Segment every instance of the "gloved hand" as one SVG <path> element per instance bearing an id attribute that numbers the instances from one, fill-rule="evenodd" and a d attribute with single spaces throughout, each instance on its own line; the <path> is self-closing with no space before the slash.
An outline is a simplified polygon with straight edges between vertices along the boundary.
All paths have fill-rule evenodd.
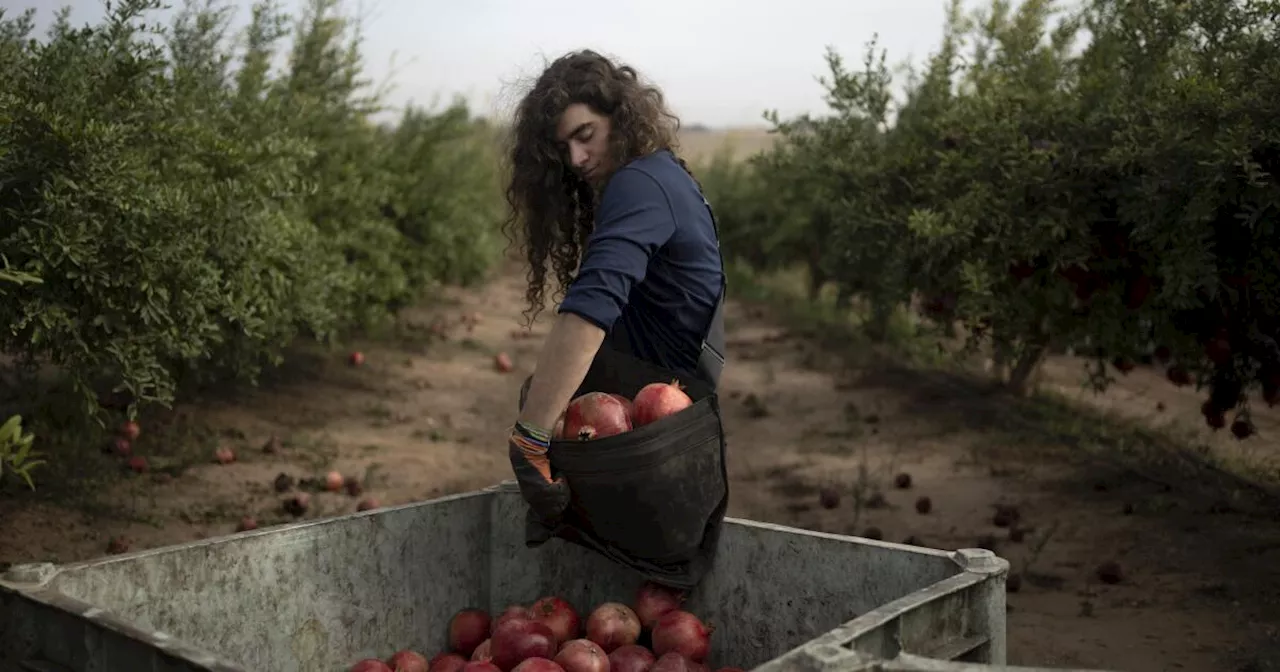
<path id="1" fill-rule="evenodd" d="M 558 521 L 569 504 L 570 496 L 567 484 L 562 479 L 553 479 L 548 458 L 544 446 L 533 445 L 518 429 L 513 429 L 509 444 L 509 457 L 523 497 L 533 511 L 546 522 L 552 524 Z M 519 408 L 523 409 L 532 380 L 529 375 L 520 389 Z"/>
<path id="2" fill-rule="evenodd" d="M 570 502 L 570 491 L 563 478 L 552 479 L 549 460 L 546 455 L 529 454 L 526 443 L 521 442 L 514 434 L 509 443 L 509 457 L 523 498 L 537 515 L 547 523 L 553 524 L 559 521 Z"/>

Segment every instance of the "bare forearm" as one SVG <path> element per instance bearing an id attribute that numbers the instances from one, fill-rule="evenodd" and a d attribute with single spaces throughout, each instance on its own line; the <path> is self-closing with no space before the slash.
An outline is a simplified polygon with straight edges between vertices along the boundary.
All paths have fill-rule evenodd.
<path id="1" fill-rule="evenodd" d="M 519 421 L 545 429 L 551 429 L 583 381 L 604 338 L 604 332 L 598 327 L 571 313 L 565 313 L 558 316 L 540 354 L 530 388 Z"/>

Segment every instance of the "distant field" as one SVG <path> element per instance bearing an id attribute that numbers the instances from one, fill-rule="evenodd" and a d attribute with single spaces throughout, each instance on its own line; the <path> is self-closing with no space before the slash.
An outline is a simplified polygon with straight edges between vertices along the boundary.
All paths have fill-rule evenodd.
<path id="1" fill-rule="evenodd" d="M 776 136 L 770 134 L 768 128 L 734 128 L 730 129 L 696 130 L 683 130 L 680 135 L 681 155 L 692 164 L 709 158 L 718 150 L 726 145 L 731 145 L 734 159 L 744 159 L 760 151 L 768 149 L 774 141 Z"/>

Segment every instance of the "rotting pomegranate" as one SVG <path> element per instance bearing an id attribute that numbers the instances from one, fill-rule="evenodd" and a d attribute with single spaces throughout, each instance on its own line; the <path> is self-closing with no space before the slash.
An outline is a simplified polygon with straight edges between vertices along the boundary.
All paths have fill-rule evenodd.
<path id="1" fill-rule="evenodd" d="M 475 649 L 490 636 L 491 619 L 488 613 L 482 609 L 469 608 L 457 612 L 450 621 L 448 628 L 448 642 L 450 649 L 464 656 L 471 656 Z"/>
<path id="2" fill-rule="evenodd" d="M 626 605 L 614 602 L 608 602 L 600 605 L 589 615 L 586 624 L 586 638 L 601 647 L 606 654 L 610 653 L 618 647 L 635 644 L 641 633 L 641 623 L 636 613 Z"/>
<path id="3" fill-rule="evenodd" d="M 567 672 L 611 672 L 610 662 L 607 654 L 600 646 L 588 639 L 574 639 L 564 643 L 554 658 L 554 662 L 561 666 Z"/>
<path id="4" fill-rule="evenodd" d="M 557 646 L 555 635 L 548 626 L 535 620 L 512 618 L 501 625 L 493 633 L 490 644 L 492 662 L 504 672 L 509 672 L 521 662 L 527 659 L 537 657 L 549 659 L 554 656 Z"/>
<path id="5" fill-rule="evenodd" d="M 677 380 L 670 383 L 654 383 L 647 385 L 638 392 L 633 400 L 633 422 L 635 426 L 643 426 L 679 412 L 693 405 L 692 399 L 682 390 Z"/>
<path id="6" fill-rule="evenodd" d="M 634 644 L 622 645 L 608 654 L 610 665 L 610 672 L 648 672 L 656 659 L 652 652 L 641 646 Z"/>
<path id="7" fill-rule="evenodd" d="M 652 629 L 660 617 L 669 612 L 679 609 L 684 600 L 684 596 L 681 591 L 653 582 L 645 582 L 638 590 L 634 608 L 634 612 L 638 618 L 642 627 L 646 629 Z"/>
<path id="8" fill-rule="evenodd" d="M 652 634 L 652 649 L 658 657 L 671 652 L 679 653 L 696 662 L 702 662 L 708 654 L 710 647 L 710 638 L 713 629 L 702 622 L 692 613 L 680 609 L 663 615 L 654 627 Z"/>
<path id="9" fill-rule="evenodd" d="M 536 620 L 548 626 L 556 637 L 558 646 L 566 642 L 577 638 L 580 631 L 581 623 L 579 615 L 568 602 L 557 596 L 547 596 L 536 601 L 530 609 Z"/>
<path id="10" fill-rule="evenodd" d="M 465 667 L 468 662 L 466 658 L 454 652 L 445 652 L 437 655 L 429 661 L 428 668 L 428 672 L 459 672 Z"/>
<path id="11" fill-rule="evenodd" d="M 622 403 L 612 396 L 601 392 L 590 392 L 573 399 L 565 411 L 564 434 L 568 439 L 585 440 L 603 438 L 623 433 L 632 430 L 631 418 Z"/>

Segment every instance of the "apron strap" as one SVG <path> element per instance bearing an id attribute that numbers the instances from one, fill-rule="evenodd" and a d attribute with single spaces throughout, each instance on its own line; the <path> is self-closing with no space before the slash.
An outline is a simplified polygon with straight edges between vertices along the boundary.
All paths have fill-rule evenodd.
<path id="1" fill-rule="evenodd" d="M 702 199 L 711 219 L 716 240 L 717 252 L 720 258 L 722 270 L 722 277 L 720 295 L 702 343 L 698 364 L 698 375 L 714 387 L 718 387 L 725 363 L 726 338 L 724 323 L 724 309 L 727 287 L 727 272 L 720 243 L 720 238 L 717 219 L 709 202 L 704 195 Z"/>

